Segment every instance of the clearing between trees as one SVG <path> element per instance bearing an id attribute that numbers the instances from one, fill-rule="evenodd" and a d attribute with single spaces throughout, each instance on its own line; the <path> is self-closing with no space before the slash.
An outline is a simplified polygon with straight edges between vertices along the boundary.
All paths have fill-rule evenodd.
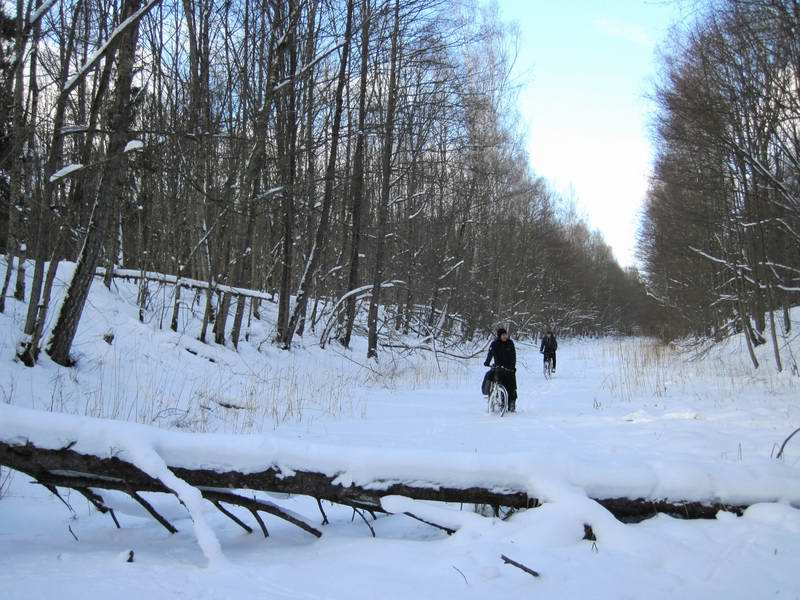
<path id="1" fill-rule="evenodd" d="M 365 338 L 356 336 L 353 350 L 319 349 L 309 333 L 291 353 L 260 343 L 268 334 L 271 304 L 237 349 L 195 341 L 199 320 L 186 319 L 177 333 L 159 325 L 156 311 L 140 323 L 134 282 L 119 281 L 109 291 L 97 280 L 76 342 L 80 352 L 75 368 L 59 367 L 45 358 L 32 370 L 8 359 L 2 363 L 4 404 L 0 409 L 0 461 L 27 473 L 3 471 L 0 509 L 0 553 L 8 559 L 0 584 L 12 597 L 90 597 L 186 594 L 194 597 L 257 594 L 280 598 L 316 597 L 399 598 L 446 595 L 569 598 L 592 586 L 594 597 L 615 598 L 646 588 L 653 598 L 720 596 L 749 598 L 798 589 L 792 567 L 800 548 L 800 448 L 793 439 L 779 448 L 799 420 L 795 376 L 764 368 L 754 373 L 743 341 L 736 337 L 695 359 L 645 338 L 562 340 L 557 377 L 545 382 L 536 347 L 519 340 L 519 413 L 501 418 L 488 415 L 480 390 L 482 356 L 466 362 L 422 352 L 360 365 Z M 24 306 L 15 302 L 1 319 L 3 354 L 9 358 Z M 629 515 L 608 500 L 623 498 L 641 510 Z"/>

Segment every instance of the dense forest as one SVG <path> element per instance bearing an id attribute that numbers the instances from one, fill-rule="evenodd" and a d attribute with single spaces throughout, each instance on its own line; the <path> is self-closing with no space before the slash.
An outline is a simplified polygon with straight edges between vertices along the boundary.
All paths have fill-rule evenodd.
<path id="1" fill-rule="evenodd" d="M 177 276 L 174 293 L 176 312 L 181 305 L 181 280 L 207 281 L 206 320 L 217 342 L 226 343 L 226 323 L 241 323 L 245 311 L 258 318 L 258 304 L 215 291 L 219 285 L 267 291 L 279 306 L 274 342 L 288 349 L 322 299 L 338 311 L 333 339 L 349 346 L 357 314 L 366 313 L 370 356 L 379 352 L 379 333 L 389 330 L 423 336 L 449 335 L 468 340 L 503 322 L 518 336 L 533 335 L 550 325 L 565 333 L 632 333 L 647 328 L 648 299 L 637 271 L 619 267 L 607 245 L 531 168 L 517 111 L 517 84 L 511 76 L 515 47 L 513 29 L 475 1 L 388 0 L 16 0 L 16 13 L 2 12 L 0 180 L 0 238 L 6 258 L 0 310 L 8 296 L 29 301 L 21 354 L 32 365 L 42 346 L 56 362 L 69 365 L 69 353 L 92 280 L 101 273 L 109 286 L 116 268 Z M 58 315 L 48 315 L 58 262 L 78 262 Z M 56 322 L 48 339 L 42 331 L 47 318 Z"/>
<path id="2" fill-rule="evenodd" d="M 659 108 L 654 127 L 658 150 L 650 190 L 646 202 L 638 247 L 648 286 L 669 316 L 673 336 L 693 334 L 720 339 L 744 331 L 754 366 L 759 366 L 752 347 L 770 342 L 778 370 L 782 368 L 781 350 L 791 325 L 789 309 L 800 302 L 800 4 L 795 1 L 767 0 L 730 0 L 710 3 L 693 24 L 676 32 L 662 54 L 662 75 L 655 96 Z"/>

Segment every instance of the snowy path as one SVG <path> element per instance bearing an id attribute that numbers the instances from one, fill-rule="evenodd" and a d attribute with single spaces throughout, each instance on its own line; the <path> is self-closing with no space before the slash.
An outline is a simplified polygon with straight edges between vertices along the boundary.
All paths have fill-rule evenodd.
<path id="1" fill-rule="evenodd" d="M 456 381 L 410 392 L 372 390 L 366 419 L 351 418 L 280 429 L 276 436 L 299 436 L 309 441 L 365 446 L 474 452 L 482 455 L 521 452 L 542 456 L 571 470 L 589 464 L 599 480 L 639 482 L 656 474 L 641 472 L 657 470 L 659 476 L 669 477 L 668 465 L 681 466 L 683 474 L 697 466 L 697 477 L 706 475 L 699 465 L 714 469 L 726 465 L 761 469 L 774 463 L 770 458 L 795 423 L 800 424 L 800 405 L 792 394 L 768 396 L 740 391 L 739 383 L 720 377 L 707 377 L 699 383 L 682 381 L 679 372 L 658 396 L 644 393 L 631 400 L 621 399 L 614 387 L 619 376 L 612 359 L 600 352 L 607 341 L 595 345 L 562 343 L 557 376 L 548 382 L 541 374 L 537 350 L 520 347 L 518 412 L 501 418 L 487 414 L 478 389 L 484 370 L 479 359 L 471 362 L 468 372 Z M 687 499 L 696 480 L 686 480 Z M 794 454 L 793 465 L 800 465 L 800 452 Z"/>
<path id="2" fill-rule="evenodd" d="M 573 497 L 513 516 L 507 523 L 481 518 L 452 537 L 402 516 L 381 517 L 374 523 L 376 539 L 349 509 L 325 506 L 332 522 L 320 541 L 276 520 L 268 520 L 271 538 L 247 535 L 219 514 L 210 518 L 230 566 L 208 570 L 184 509 L 168 497 L 151 498 L 181 531 L 172 537 L 123 497 L 114 495 L 124 529 L 116 530 L 108 517 L 94 513 L 75 493 L 69 499 L 77 513 L 74 519 L 59 501 L 18 474 L 0 505 L 0 586 L 4 598 L 213 598 L 336 599 L 479 598 L 799 598 L 800 584 L 793 573 L 800 554 L 800 511 L 782 505 L 755 505 L 741 519 L 722 514 L 716 521 L 686 522 L 662 516 L 637 525 L 615 525 Z M 556 471 L 575 470 L 564 478 L 579 481 L 588 474 L 613 486 L 654 485 L 654 473 L 663 478 L 695 468 L 701 480 L 710 468 L 768 468 L 772 449 L 800 419 L 797 397 L 783 392 L 779 381 L 764 381 L 745 392 L 742 381 L 727 374 L 685 381 L 675 365 L 635 388 L 624 389 L 612 342 L 561 345 L 557 379 L 544 381 L 535 350 L 520 349 L 518 414 L 500 418 L 487 415 L 478 387 L 484 369 L 477 358 L 463 374 L 413 390 L 370 388 L 365 415 L 307 419 L 266 434 L 282 438 L 345 446 L 471 452 L 482 457 L 519 452 L 537 454 Z M 313 500 L 294 498 L 279 501 L 318 523 L 319 516 Z M 501 563 L 501 552 L 543 573 L 539 580 Z M 582 520 L 597 522 L 598 544 L 582 540 Z M 785 464 L 797 469 L 800 452 L 794 447 Z M 135 551 L 135 563 L 125 563 L 129 550 Z M 699 481 L 684 482 L 688 493 Z"/>

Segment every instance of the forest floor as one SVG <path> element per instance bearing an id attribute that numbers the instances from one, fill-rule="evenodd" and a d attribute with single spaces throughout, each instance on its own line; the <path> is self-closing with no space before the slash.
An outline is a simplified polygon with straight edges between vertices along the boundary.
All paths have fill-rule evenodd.
<path id="1" fill-rule="evenodd" d="M 73 511 L 24 475 L 0 472 L 0 589 L 4 598 L 272 598 L 276 599 L 469 598 L 800 598 L 796 568 L 800 553 L 800 499 L 800 440 L 791 440 L 781 461 L 774 459 L 779 445 L 800 422 L 797 376 L 774 371 L 767 348 L 759 348 L 762 368 L 754 372 L 738 338 L 697 358 L 643 339 L 561 340 L 556 378 L 543 380 L 537 348 L 519 343 L 519 412 L 501 418 L 487 414 L 480 388 L 483 356 L 464 363 L 426 355 L 384 361 L 373 371 L 363 366 L 362 339 L 353 351 L 317 349 L 310 340 L 287 353 L 261 343 L 268 335 L 268 325 L 252 326 L 252 343 L 243 343 L 238 351 L 197 342 L 188 316 L 180 333 L 160 330 L 155 316 L 143 325 L 136 321 L 135 288 L 123 284 L 111 291 L 96 285 L 77 341 L 78 366 L 65 370 L 46 360 L 31 370 L 12 360 L 23 305 L 14 303 L 0 319 L 0 389 L 4 402 L 19 407 L 130 421 L 187 431 L 247 434 L 324 445 L 345 456 L 353 446 L 426 459 L 429 471 L 441 457 L 476 455 L 483 466 L 496 457 L 498 464 L 514 459 L 528 465 L 548 504 L 501 519 L 474 515 L 472 506 L 431 506 L 430 511 L 459 511 L 464 525 L 453 536 L 399 514 L 369 519 L 376 536 L 351 509 L 324 504 L 329 520 L 319 540 L 281 521 L 269 520 L 270 538 L 247 534 L 219 513 L 208 513 L 226 560 L 210 568 L 196 541 L 187 512 L 170 496 L 153 494 L 150 500 L 180 531 L 172 536 L 121 495 L 109 494 L 123 527 L 119 529 L 76 494 L 67 495 Z M 753 504 L 741 518 L 721 511 L 715 520 L 687 521 L 661 515 L 637 524 L 618 524 L 571 494 L 578 489 L 598 498 L 632 494 L 655 498 L 664 490 L 691 498 L 708 490 L 748 502 L 766 490 L 773 490 L 785 502 Z M 270 498 L 317 524 L 321 519 L 315 500 L 304 497 Z M 501 553 L 541 573 L 538 579 L 501 561 Z M 582 539 L 584 519 L 594 519 L 597 542 Z M 113 331 L 112 345 L 101 339 Z"/>

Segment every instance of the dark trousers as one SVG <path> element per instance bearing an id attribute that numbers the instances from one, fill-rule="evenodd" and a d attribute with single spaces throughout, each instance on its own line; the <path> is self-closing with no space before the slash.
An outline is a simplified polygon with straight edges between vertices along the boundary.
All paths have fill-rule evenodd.
<path id="1" fill-rule="evenodd" d="M 498 376 L 498 380 L 506 389 L 508 393 L 508 400 L 509 410 L 515 410 L 515 405 L 517 397 L 517 391 L 516 376 L 514 372 L 502 369 L 497 371 Z"/>
<path id="2" fill-rule="evenodd" d="M 552 359 L 552 368 L 554 372 L 556 369 L 556 352 L 554 351 L 550 352 L 546 351 L 544 353 L 544 360 L 547 360 L 548 358 Z"/>

